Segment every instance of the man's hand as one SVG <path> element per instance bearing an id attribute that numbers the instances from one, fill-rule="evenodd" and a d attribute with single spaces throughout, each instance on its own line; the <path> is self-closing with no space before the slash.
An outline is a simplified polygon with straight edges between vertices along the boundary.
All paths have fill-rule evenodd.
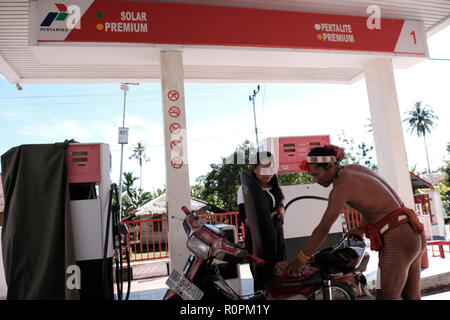
<path id="1" fill-rule="evenodd" d="M 358 236 L 356 237 L 363 238 L 364 236 L 364 231 L 362 229 L 358 228 L 355 228 L 353 229 L 349 231 L 348 230 L 347 236 L 350 238 L 352 238 L 352 236 Z"/>
<path id="2" fill-rule="evenodd" d="M 298 259 L 293 259 L 295 260 L 290 261 L 288 265 L 286 267 L 284 271 L 284 274 L 287 276 L 294 277 L 298 277 L 302 274 L 302 270 L 304 266 Z"/>

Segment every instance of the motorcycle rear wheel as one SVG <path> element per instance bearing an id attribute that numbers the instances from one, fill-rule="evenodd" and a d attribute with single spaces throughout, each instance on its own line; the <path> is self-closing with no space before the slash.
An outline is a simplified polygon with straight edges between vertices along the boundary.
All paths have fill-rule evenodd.
<path id="1" fill-rule="evenodd" d="M 353 290 L 348 284 L 344 283 L 339 283 L 331 285 L 332 300 L 355 300 L 355 295 Z M 320 287 L 319 289 L 313 292 L 309 295 L 307 297 L 308 300 L 324 300 L 323 291 L 323 287 Z"/>

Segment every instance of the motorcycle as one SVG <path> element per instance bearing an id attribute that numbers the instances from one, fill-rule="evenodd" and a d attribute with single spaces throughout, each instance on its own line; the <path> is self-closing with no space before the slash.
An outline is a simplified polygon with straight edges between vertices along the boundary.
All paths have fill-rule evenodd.
<path id="1" fill-rule="evenodd" d="M 297 277 L 289 277 L 283 274 L 284 268 L 288 261 L 278 262 L 273 269 L 273 276 L 265 282 L 265 290 L 256 292 L 250 295 L 242 296 L 237 293 L 227 283 L 221 275 L 219 266 L 215 259 L 234 264 L 249 262 L 261 266 L 266 263 L 263 259 L 248 253 L 246 249 L 227 240 L 225 232 L 216 226 L 200 222 L 196 213 L 184 206 L 182 209 L 186 215 L 183 221 L 183 226 L 188 238 L 187 247 L 191 253 L 182 273 L 172 270 L 166 283 L 169 287 L 163 299 L 168 300 L 284 300 L 333 300 L 337 299 L 346 300 L 351 300 L 363 295 L 371 296 L 364 274 L 369 260 L 369 255 L 365 250 L 366 244 L 361 238 L 355 239 L 345 236 L 333 247 L 324 249 L 314 254 L 306 264 L 302 274 Z"/>

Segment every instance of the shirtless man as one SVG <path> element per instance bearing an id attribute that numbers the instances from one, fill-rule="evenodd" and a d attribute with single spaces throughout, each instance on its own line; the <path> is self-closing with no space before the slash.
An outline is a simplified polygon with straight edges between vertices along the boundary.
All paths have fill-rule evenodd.
<path id="1" fill-rule="evenodd" d="M 338 217 L 346 204 L 362 213 L 363 221 L 356 229 L 351 230 L 348 234 L 357 234 L 361 236 L 365 233 L 371 239 L 371 249 L 379 251 L 380 288 L 377 292 L 377 299 L 383 300 L 400 299 L 420 299 L 420 285 L 421 257 L 426 247 L 426 240 L 422 225 L 413 211 L 404 207 L 402 200 L 383 178 L 368 168 L 358 165 L 348 165 L 342 168 L 339 164 L 343 154 L 343 149 L 329 145 L 324 148 L 316 148 L 311 151 L 303 165 L 316 182 L 325 187 L 333 183 L 333 188 L 330 193 L 327 208 L 319 224 L 314 230 L 306 245 L 295 260 L 291 261 L 285 269 L 285 273 L 290 276 L 298 276 L 309 257 L 319 248 L 327 236 L 331 227 Z"/>

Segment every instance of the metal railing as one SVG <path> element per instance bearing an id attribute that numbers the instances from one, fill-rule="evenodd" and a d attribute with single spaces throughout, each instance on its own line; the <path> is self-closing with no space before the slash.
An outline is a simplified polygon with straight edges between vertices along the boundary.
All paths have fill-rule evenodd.
<path id="1" fill-rule="evenodd" d="M 130 254 L 130 262 L 153 260 L 167 258 L 169 257 L 168 236 L 168 218 L 162 218 L 160 219 L 152 219 L 128 221 L 122 221 L 127 225 L 129 232 L 127 236 L 127 243 Z M 227 224 L 235 226 L 237 234 L 240 234 L 239 229 L 238 212 L 227 212 L 229 213 L 207 214 L 199 215 L 200 222 L 201 221 L 208 224 Z M 238 236 L 238 241 L 243 241 L 245 234 Z"/>
<path id="2" fill-rule="evenodd" d="M 169 258 L 168 249 L 168 242 L 167 244 L 168 235 L 167 230 L 168 222 L 168 218 L 162 218 L 160 219 L 152 219 L 129 221 L 124 221 L 128 228 L 129 232 L 127 236 L 127 243 L 130 254 L 130 262 Z"/>
<path id="3" fill-rule="evenodd" d="M 419 211 L 421 215 L 429 215 L 430 219 L 430 222 L 433 223 L 433 215 L 431 209 L 430 200 L 429 194 L 416 194 L 414 195 L 415 211 Z"/>

